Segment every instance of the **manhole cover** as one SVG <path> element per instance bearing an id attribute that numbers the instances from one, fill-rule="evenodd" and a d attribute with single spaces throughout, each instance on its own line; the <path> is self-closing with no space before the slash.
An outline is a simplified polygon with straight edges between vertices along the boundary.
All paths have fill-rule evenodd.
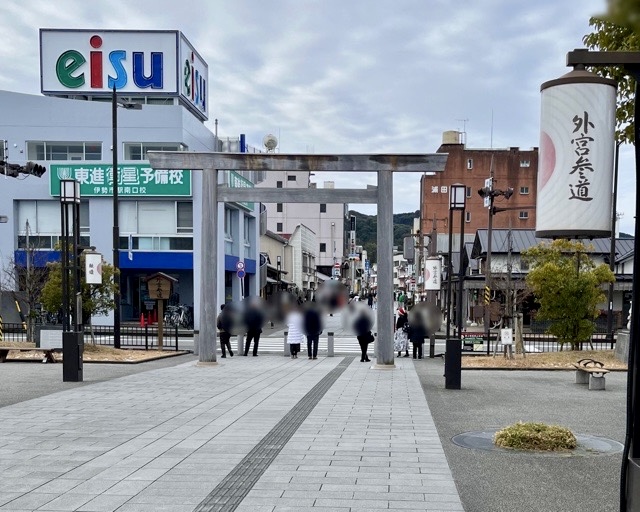
<path id="1" fill-rule="evenodd" d="M 495 451 L 507 453 L 515 453 L 522 455 L 565 457 L 607 455 L 618 453 L 623 450 L 623 445 L 616 441 L 607 438 L 587 435 L 576 435 L 578 445 L 576 449 L 564 452 L 556 452 L 525 450 L 517 450 L 498 447 L 493 442 L 493 436 L 499 429 L 470 432 L 463 433 L 455 436 L 451 439 L 453 443 L 461 447 L 489 451 Z"/>

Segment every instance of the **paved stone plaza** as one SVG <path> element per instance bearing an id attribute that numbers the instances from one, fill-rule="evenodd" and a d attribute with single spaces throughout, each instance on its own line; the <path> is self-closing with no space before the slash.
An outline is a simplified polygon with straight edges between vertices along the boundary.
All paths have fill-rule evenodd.
<path id="1" fill-rule="evenodd" d="M 370 365 L 350 357 L 293 360 L 273 355 L 228 358 L 216 367 L 197 366 L 194 361 L 89 384 L 69 385 L 66 390 L 0 408 L 0 510 L 81 511 L 183 511 L 232 510 L 257 512 L 318 510 L 335 511 L 386 509 L 399 510 L 459 511 L 463 508 L 412 360 L 399 360 L 397 370 L 370 370 Z M 62 371 L 61 366 L 41 365 L 49 371 Z M 86 381 L 95 366 L 85 365 Z M 11 364 L 14 369 L 25 363 Z"/>

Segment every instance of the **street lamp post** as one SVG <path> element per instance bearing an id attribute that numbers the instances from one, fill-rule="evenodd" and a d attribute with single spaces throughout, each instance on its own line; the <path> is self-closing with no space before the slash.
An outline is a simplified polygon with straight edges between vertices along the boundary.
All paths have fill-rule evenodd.
<path id="1" fill-rule="evenodd" d="M 61 262 L 63 313 L 63 382 L 81 382 L 83 378 L 83 338 L 81 293 L 78 264 L 80 187 L 77 180 L 61 180 L 60 184 L 61 220 Z M 70 228 L 72 228 L 70 244 Z M 74 299 L 72 304 L 70 297 Z"/>
<path id="2" fill-rule="evenodd" d="M 464 260 L 463 256 L 464 246 L 464 219 L 466 203 L 466 186 L 458 183 L 450 186 L 449 218 L 448 273 L 448 284 L 447 317 L 445 363 L 445 389 L 461 389 L 461 343 L 462 321 L 462 303 Z M 456 302 L 456 314 L 457 334 L 455 338 L 450 339 L 450 323 L 453 268 L 452 261 L 452 228 L 454 211 L 460 211 L 461 215 L 459 280 Z"/>
<path id="3" fill-rule="evenodd" d="M 121 345 L 120 340 L 121 308 L 121 293 L 120 289 L 121 283 L 120 275 L 119 242 L 119 222 L 118 199 L 118 171 L 117 110 L 118 106 L 128 109 L 134 109 L 138 110 L 142 108 L 142 104 L 124 102 L 117 99 L 116 87 L 114 83 L 112 94 L 112 153 L 113 159 L 112 172 L 113 204 L 113 255 L 114 277 L 114 348 L 119 349 Z"/>
<path id="4" fill-rule="evenodd" d="M 463 323 L 463 312 L 462 314 L 463 298 L 464 270 L 464 230 L 466 202 L 466 186 L 461 184 L 455 184 L 451 186 L 450 201 L 450 208 L 455 211 L 460 211 L 460 240 L 459 255 L 460 259 L 459 263 L 458 286 L 456 309 L 457 338 L 461 338 Z"/>
<path id="5" fill-rule="evenodd" d="M 640 501 L 640 351 L 635 343 L 630 343 L 628 356 L 626 422 L 625 444 L 622 457 L 619 502 L 621 512 L 630 512 L 638 509 Z M 634 101 L 634 127 L 636 179 L 636 201 L 634 239 L 640 239 L 640 203 L 637 199 L 640 194 L 640 52 L 622 51 L 618 52 L 592 51 L 578 49 L 567 53 L 566 66 L 573 66 L 574 70 L 583 71 L 585 66 L 597 66 L 616 67 L 635 80 Z M 640 250 L 634 250 L 633 281 L 633 291 L 634 301 L 631 313 L 631 321 L 630 340 L 635 340 L 640 330 L 640 318 L 636 298 L 640 281 Z M 614 237 L 616 232 L 611 232 L 609 236 Z M 615 207 L 612 212 L 615 216 Z"/>

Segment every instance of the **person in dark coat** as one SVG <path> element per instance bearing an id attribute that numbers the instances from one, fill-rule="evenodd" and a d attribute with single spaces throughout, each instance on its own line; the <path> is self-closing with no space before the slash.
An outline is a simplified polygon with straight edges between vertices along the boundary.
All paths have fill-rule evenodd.
<path id="1" fill-rule="evenodd" d="M 312 305 L 306 309 L 304 316 L 303 329 L 307 339 L 307 346 L 308 358 L 313 360 L 317 359 L 319 337 L 322 332 L 322 319 L 317 307 Z"/>
<path id="2" fill-rule="evenodd" d="M 229 321 L 226 316 L 223 312 L 225 306 L 224 304 L 220 306 L 221 311 L 217 318 L 217 327 L 220 334 L 220 342 L 221 346 L 222 358 L 226 358 L 226 350 L 228 350 L 230 356 L 233 357 L 233 352 L 232 352 L 230 343 L 231 333 L 226 330 L 225 326 L 228 330 L 229 326 L 227 325 Z"/>
<path id="3" fill-rule="evenodd" d="M 370 360 L 367 354 L 368 344 L 374 341 L 375 339 L 371 331 L 372 322 L 366 315 L 362 314 L 357 317 L 353 325 L 361 350 L 361 362 L 369 362 Z"/>
<path id="4" fill-rule="evenodd" d="M 245 314 L 245 325 L 247 329 L 244 356 L 248 356 L 248 355 L 252 340 L 254 342 L 253 349 L 253 355 L 254 357 L 258 356 L 258 348 L 260 336 L 262 332 L 262 328 L 264 321 L 264 316 L 259 306 L 255 304 L 248 304 Z"/>
<path id="5" fill-rule="evenodd" d="M 416 359 L 416 354 L 418 359 L 422 359 L 423 355 L 423 346 L 425 339 L 428 335 L 425 325 L 425 319 L 417 313 L 409 325 L 409 339 L 413 346 L 413 359 Z"/>

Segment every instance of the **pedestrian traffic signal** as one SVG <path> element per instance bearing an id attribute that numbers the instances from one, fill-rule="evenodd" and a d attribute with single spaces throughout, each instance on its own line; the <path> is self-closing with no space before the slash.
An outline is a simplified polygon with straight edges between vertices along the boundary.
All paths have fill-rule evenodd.
<path id="1" fill-rule="evenodd" d="M 37 177 L 41 177 L 46 171 L 45 167 L 30 161 L 26 163 L 23 173 L 33 175 Z"/>

